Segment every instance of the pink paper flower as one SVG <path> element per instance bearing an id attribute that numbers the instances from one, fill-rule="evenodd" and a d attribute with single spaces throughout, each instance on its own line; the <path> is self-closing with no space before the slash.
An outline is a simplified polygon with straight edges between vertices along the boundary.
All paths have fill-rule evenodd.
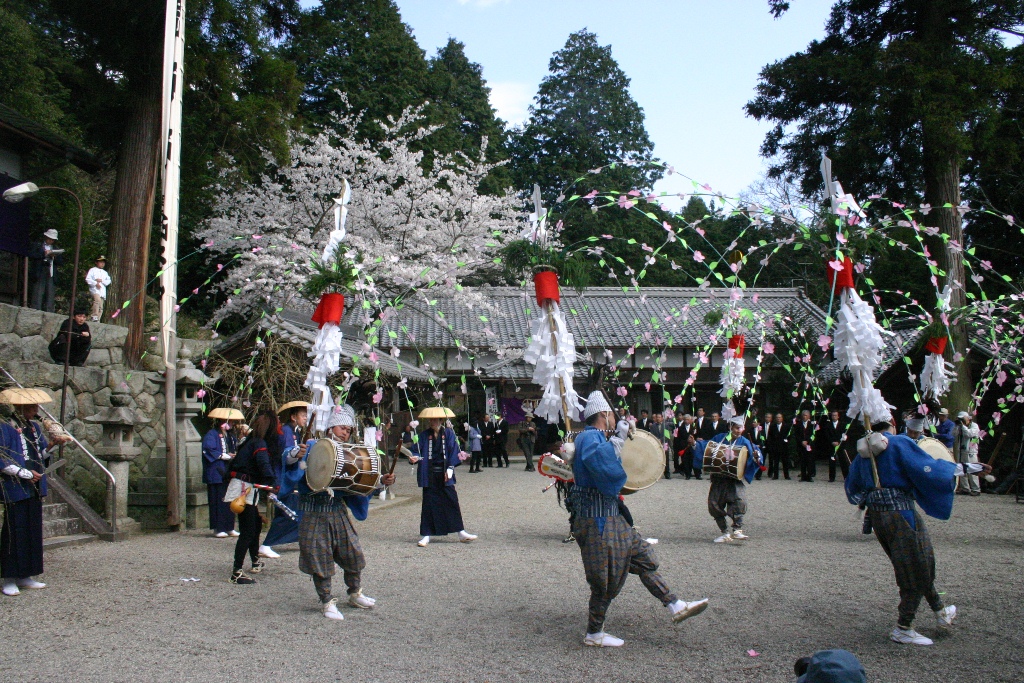
<path id="1" fill-rule="evenodd" d="M 769 342 L 765 342 L 762 347 L 765 354 L 773 354 L 775 351 L 775 347 L 773 343 Z"/>
<path id="2" fill-rule="evenodd" d="M 698 250 L 693 253 L 693 260 L 699 263 L 704 263 L 705 259 L 704 255 Z"/>
<path id="3" fill-rule="evenodd" d="M 830 346 L 832 341 L 831 337 L 824 335 L 820 335 L 817 342 L 818 346 L 824 351 L 827 352 Z"/>
<path id="4" fill-rule="evenodd" d="M 621 386 L 616 389 L 616 391 L 617 395 L 621 397 L 626 397 L 628 393 L 627 389 L 625 387 Z"/>

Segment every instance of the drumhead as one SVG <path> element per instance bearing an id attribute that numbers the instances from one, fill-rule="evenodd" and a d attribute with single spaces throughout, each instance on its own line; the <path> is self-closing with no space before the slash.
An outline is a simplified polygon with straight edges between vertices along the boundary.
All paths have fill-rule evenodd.
<path id="1" fill-rule="evenodd" d="M 329 487 L 334 477 L 337 466 L 337 456 L 336 443 L 330 439 L 320 439 L 310 449 L 306 459 L 307 464 L 305 477 L 310 489 L 316 492 L 323 491 Z"/>
<path id="2" fill-rule="evenodd" d="M 637 429 L 631 437 L 626 439 L 622 449 L 621 457 L 622 465 L 627 475 L 627 480 L 622 490 L 622 495 L 628 495 L 647 488 L 656 483 L 663 475 L 665 468 L 665 456 L 660 442 L 651 434 L 644 430 Z"/>
<path id="3" fill-rule="evenodd" d="M 956 462 L 952 455 L 951 451 L 939 440 L 931 437 L 925 437 L 916 443 L 920 448 L 937 460 L 944 460 L 952 463 Z"/>

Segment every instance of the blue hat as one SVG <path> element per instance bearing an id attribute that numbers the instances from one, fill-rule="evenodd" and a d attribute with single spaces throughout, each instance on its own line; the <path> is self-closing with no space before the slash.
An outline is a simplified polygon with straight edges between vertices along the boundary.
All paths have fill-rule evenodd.
<path id="1" fill-rule="evenodd" d="M 846 650 L 838 649 L 818 651 L 810 659 L 806 672 L 798 678 L 797 683 L 867 683 L 866 672 L 856 656 Z"/>

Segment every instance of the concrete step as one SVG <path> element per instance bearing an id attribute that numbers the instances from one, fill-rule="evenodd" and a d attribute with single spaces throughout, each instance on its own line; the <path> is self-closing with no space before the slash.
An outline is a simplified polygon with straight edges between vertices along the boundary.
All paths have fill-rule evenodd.
<path id="1" fill-rule="evenodd" d="M 44 539 L 55 537 L 74 535 L 80 534 L 83 530 L 80 518 L 60 518 L 58 519 L 43 520 L 43 535 Z"/>
<path id="2" fill-rule="evenodd" d="M 74 534 L 45 538 L 43 542 L 44 550 L 65 547 L 80 545 L 92 542 L 97 540 L 97 536 L 90 534 Z"/>
<path id="3" fill-rule="evenodd" d="M 65 519 L 69 517 L 68 507 L 66 503 L 47 503 L 43 505 L 43 520 L 46 521 L 58 519 Z"/>

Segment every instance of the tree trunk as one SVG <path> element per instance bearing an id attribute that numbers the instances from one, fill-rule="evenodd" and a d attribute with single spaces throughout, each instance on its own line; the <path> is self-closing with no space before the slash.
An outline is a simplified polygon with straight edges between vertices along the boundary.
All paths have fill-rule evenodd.
<path id="1" fill-rule="evenodd" d="M 120 310 L 118 317 L 111 322 L 130 328 L 124 350 L 126 365 L 135 366 L 143 353 L 146 294 L 145 289 L 148 278 L 148 259 L 161 145 L 161 76 L 158 59 L 154 67 L 135 84 L 134 99 L 119 150 L 108 243 L 112 282 L 108 297 L 114 310 Z M 129 301 L 129 307 L 121 309 L 124 303 Z"/>
<path id="2" fill-rule="evenodd" d="M 941 290 L 947 283 L 951 289 L 949 325 L 951 339 L 945 355 L 947 360 L 953 361 L 954 357 L 962 359 L 955 363 L 957 377 L 943 403 L 954 415 L 961 410 L 968 410 L 974 383 L 966 357 L 969 341 L 968 332 L 961 312 L 966 303 L 965 288 L 965 271 L 961 250 L 965 248 L 961 215 L 958 209 L 961 203 L 960 184 L 960 163 L 955 153 L 946 149 L 946 145 L 932 141 L 926 131 L 924 153 L 925 199 L 933 208 L 927 219 L 929 224 L 939 228 L 942 234 L 927 241 L 928 248 L 938 267 L 945 275 L 937 274 L 937 289 Z M 937 307 L 934 313 L 936 320 L 941 320 L 942 313 Z M 941 235 L 949 236 L 947 242 Z M 946 203 L 953 205 L 944 209 Z"/>

